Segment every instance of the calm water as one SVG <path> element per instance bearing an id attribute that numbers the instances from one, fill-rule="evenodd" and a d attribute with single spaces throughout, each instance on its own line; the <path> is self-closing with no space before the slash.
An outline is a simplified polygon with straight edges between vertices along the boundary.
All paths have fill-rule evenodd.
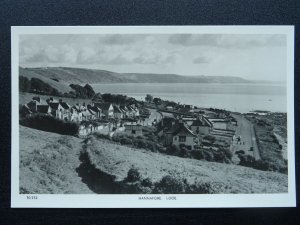
<path id="1" fill-rule="evenodd" d="M 135 83 L 123 83 L 121 84 L 96 84 L 92 85 L 96 92 L 105 93 L 123 94 L 140 100 L 145 98 L 146 94 L 150 94 L 156 97 L 160 97 L 161 99 L 170 100 L 184 104 L 189 104 L 201 107 L 212 107 L 234 111 L 243 112 L 248 112 L 252 110 L 266 110 L 271 111 L 286 112 L 286 88 L 284 84 L 191 84 L 189 83 L 171 84 Z"/>

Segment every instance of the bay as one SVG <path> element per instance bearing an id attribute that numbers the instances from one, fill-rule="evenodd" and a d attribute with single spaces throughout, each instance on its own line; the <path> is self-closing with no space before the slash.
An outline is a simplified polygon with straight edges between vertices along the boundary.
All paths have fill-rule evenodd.
<path id="1" fill-rule="evenodd" d="M 147 93 L 150 94 L 154 97 L 158 97 L 165 100 L 169 100 L 183 104 L 189 104 L 206 108 L 210 107 L 245 113 L 254 110 L 265 110 L 275 112 L 287 112 L 286 86 L 282 83 L 258 83 L 236 84 L 204 83 L 122 83 L 102 84 L 93 84 L 92 86 L 96 92 L 104 93 L 121 94 L 136 98 L 138 100 L 144 100 Z"/>

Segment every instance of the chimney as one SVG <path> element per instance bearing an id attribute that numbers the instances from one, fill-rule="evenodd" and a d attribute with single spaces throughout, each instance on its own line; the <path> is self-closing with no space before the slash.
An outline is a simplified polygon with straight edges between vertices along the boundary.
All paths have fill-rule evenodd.
<path id="1" fill-rule="evenodd" d="M 59 99 L 59 103 L 62 103 L 62 99 Z"/>
<path id="2" fill-rule="evenodd" d="M 50 97 L 49 101 L 50 99 L 50 102 L 53 102 L 53 97 Z"/>

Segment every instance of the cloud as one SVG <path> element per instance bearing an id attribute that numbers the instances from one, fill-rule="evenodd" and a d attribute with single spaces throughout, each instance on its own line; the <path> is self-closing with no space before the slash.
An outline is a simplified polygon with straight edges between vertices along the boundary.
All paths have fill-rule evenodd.
<path id="1" fill-rule="evenodd" d="M 169 37 L 168 42 L 173 45 L 192 46 L 209 46 L 225 48 L 235 48 L 237 49 L 242 48 L 260 47 L 269 46 L 284 46 L 286 43 L 286 39 L 285 35 L 276 34 L 272 35 L 246 34 L 174 34 Z"/>
<path id="2" fill-rule="evenodd" d="M 132 63 L 129 59 L 124 56 L 120 54 L 106 61 L 107 64 L 130 64 Z"/>
<path id="3" fill-rule="evenodd" d="M 108 36 L 104 38 L 103 42 L 104 44 L 115 45 L 126 45 L 134 43 L 140 39 L 141 37 L 141 35 L 130 35 L 126 34 L 122 35 L 118 34 L 113 34 L 115 35 L 108 35 Z"/>
<path id="4" fill-rule="evenodd" d="M 222 35 L 216 34 L 176 34 L 171 36 L 170 36 L 168 41 L 172 44 L 176 44 L 186 46 L 190 46 L 205 45 L 210 46 L 214 45 L 218 45 L 218 41 L 219 42 Z"/>
<path id="5" fill-rule="evenodd" d="M 194 58 L 193 61 L 194 64 L 205 64 L 210 62 L 210 59 L 204 56 L 201 56 Z"/>

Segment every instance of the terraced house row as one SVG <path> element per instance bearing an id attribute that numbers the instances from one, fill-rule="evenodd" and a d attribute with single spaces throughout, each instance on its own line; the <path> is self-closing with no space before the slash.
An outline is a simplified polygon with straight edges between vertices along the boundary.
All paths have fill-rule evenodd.
<path id="1" fill-rule="evenodd" d="M 92 102 L 89 104 L 76 104 L 72 106 L 66 102 L 61 99 L 57 100 L 53 98 L 49 98 L 45 101 L 38 97 L 33 97 L 31 101 L 26 104 L 21 106 L 20 113 L 24 116 L 39 113 L 43 114 L 47 114 L 62 120 L 69 121 L 79 122 L 83 121 L 87 121 L 97 119 L 110 119 L 112 118 L 119 119 L 135 117 L 139 116 L 140 113 L 138 108 L 134 105 L 117 105 L 110 103 L 96 102 Z"/>

